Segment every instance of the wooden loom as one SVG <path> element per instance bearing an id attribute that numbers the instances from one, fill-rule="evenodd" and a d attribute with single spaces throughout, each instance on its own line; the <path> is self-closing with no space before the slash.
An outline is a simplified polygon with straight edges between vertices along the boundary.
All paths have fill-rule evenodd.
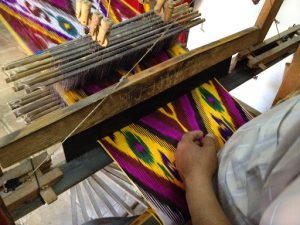
<path id="1" fill-rule="evenodd" d="M 75 121 L 79 121 L 91 112 L 95 106 L 109 94 L 109 96 L 103 102 L 99 111 L 87 119 L 73 134 L 73 136 L 81 132 L 86 132 L 96 124 L 100 124 L 110 118 L 151 98 L 156 95 L 165 91 L 189 79 L 232 56 L 232 55 L 263 41 L 283 1 L 284 0 L 276 0 L 272 2 L 266 1 L 254 27 L 251 27 L 222 39 L 191 51 L 184 55 L 174 58 L 148 69 L 127 78 L 126 82 L 122 83 L 119 87 L 112 91 L 113 86 L 79 101 L 76 104 L 62 108 L 42 117 L 38 120 L 21 129 L 1 138 L 0 141 L 0 163 L 3 168 L 8 167 L 41 151 L 46 148 L 63 140 L 74 128 L 69 126 Z M 79 168 L 83 171 L 81 176 L 70 178 L 72 172 L 76 171 L 73 164 L 62 168 L 68 183 L 65 187 L 54 188 L 56 194 L 62 193 L 65 189 L 70 187 L 99 169 L 95 164 L 99 163 L 106 164 L 110 161 L 103 151 L 102 154 L 103 158 L 97 162 L 90 160 L 95 156 L 95 152 L 88 152 L 81 158 L 85 163 L 90 165 L 81 165 Z M 27 210 L 27 212 L 41 204 L 41 200 L 37 199 Z M 24 214 L 24 211 L 15 210 L 14 215 L 16 219 Z M 10 75 L 9 79 L 13 80 L 15 76 Z"/>

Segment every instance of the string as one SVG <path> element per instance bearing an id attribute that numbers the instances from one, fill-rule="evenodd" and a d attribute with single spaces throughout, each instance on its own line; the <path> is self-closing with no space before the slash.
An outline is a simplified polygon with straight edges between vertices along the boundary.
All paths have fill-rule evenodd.
<path id="1" fill-rule="evenodd" d="M 96 111 L 111 94 L 115 93 L 118 89 L 127 79 L 131 74 L 131 73 L 134 69 L 147 55 L 156 45 L 164 36 L 171 27 L 170 25 L 157 39 L 152 45 L 144 54 L 132 67 L 125 75 L 121 77 L 121 78 L 111 91 L 107 93 L 99 103 L 85 116 L 69 134 L 62 140 L 61 144 L 62 144 L 77 131 L 82 124 Z M 29 172 L 29 177 L 30 177 L 41 167 L 43 163 L 50 159 L 50 157 L 61 147 L 58 147 L 58 148 L 48 155 L 45 158 L 30 174 Z M 189 6 L 196 0 L 192 0 L 189 4 L 188 6 Z M 175 22 L 178 20 L 176 19 L 173 21 Z"/>
<path id="2" fill-rule="evenodd" d="M 280 32 L 278 26 L 279 22 L 275 17 L 273 21 L 274 22 L 276 27 L 277 33 L 277 34 L 280 40 L 282 37 L 280 36 Z M 247 48 L 247 49 L 251 54 L 251 55 L 255 57 L 256 56 L 253 51 L 252 53 L 251 51 L 251 47 Z M 271 8 L 272 6 L 274 2 L 275 1 L 270 0 Z"/>
<path id="3" fill-rule="evenodd" d="M 281 38 L 278 26 L 279 22 L 275 17 L 273 21 L 274 22 L 276 27 L 278 37 L 279 37 L 280 40 Z M 271 8 L 274 3 L 274 1 L 270 0 Z"/>
<path id="4" fill-rule="evenodd" d="M 109 13 L 111 5 L 111 0 L 109 0 L 108 4 L 108 8 L 106 17 L 109 18 Z"/>
<path id="5" fill-rule="evenodd" d="M 274 21 L 276 28 L 278 37 L 279 37 L 280 40 L 281 38 L 279 30 L 278 25 L 280 23 L 275 17 Z"/>

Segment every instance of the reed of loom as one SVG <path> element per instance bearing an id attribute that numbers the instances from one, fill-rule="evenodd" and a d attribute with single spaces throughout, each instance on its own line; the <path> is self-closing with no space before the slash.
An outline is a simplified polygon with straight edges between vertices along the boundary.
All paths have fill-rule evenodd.
<path id="1" fill-rule="evenodd" d="M 94 13 L 91 19 L 82 18 L 82 22 L 90 21 L 90 29 L 91 35 L 86 36 L 51 49 L 40 55 L 29 57 L 4 66 L 3 68 L 8 77 L 6 82 L 14 82 L 14 89 L 17 91 L 25 88 L 28 93 L 41 87 L 46 86 L 62 81 L 66 89 L 74 88 L 85 83 L 85 72 L 98 68 L 106 68 L 114 64 L 126 63 L 125 58 L 133 54 L 138 55 L 137 52 L 141 52 L 148 48 L 156 42 L 158 38 L 163 37 L 158 45 L 187 29 L 204 22 L 204 19 L 199 18 L 201 14 L 192 11 L 188 4 L 185 4 L 174 7 L 174 3 L 167 1 L 164 6 L 163 20 L 158 14 L 162 13 L 157 11 L 152 11 L 143 15 L 135 17 L 117 25 L 111 26 L 111 20 L 102 17 L 99 12 Z M 102 69 L 102 73 L 97 71 L 99 78 L 108 73 L 107 69 Z M 81 11 L 81 16 L 88 14 Z M 84 0 L 81 5 L 86 5 Z M 86 6 L 85 10 L 90 8 Z"/>
<path id="2" fill-rule="evenodd" d="M 155 44 L 154 53 L 164 46 L 164 42 L 168 42 L 178 34 L 205 21 L 198 12 L 193 12 L 187 3 L 175 6 L 179 2 L 167 1 L 157 2 L 161 5 L 154 10 L 113 26 L 109 19 L 103 17 L 100 12 L 90 13 L 90 5 L 88 1 L 77 1 L 76 5 L 80 10 L 76 8 L 76 14 L 82 24 L 89 24 L 90 34 L 47 50 L 41 54 L 28 57 L 3 66 L 2 68 L 7 77 L 6 82 L 14 82 L 14 90 L 17 91 L 24 89 L 30 94 L 22 99 L 11 103 L 9 103 L 16 117 L 21 117 L 28 123 L 68 104 L 64 99 L 59 97 L 59 92 L 75 88 L 86 83 L 93 76 L 87 73 L 92 70 L 101 78 L 106 74 L 110 74 L 111 68 L 121 64 L 132 63 L 131 56 L 138 57 L 148 48 Z"/>

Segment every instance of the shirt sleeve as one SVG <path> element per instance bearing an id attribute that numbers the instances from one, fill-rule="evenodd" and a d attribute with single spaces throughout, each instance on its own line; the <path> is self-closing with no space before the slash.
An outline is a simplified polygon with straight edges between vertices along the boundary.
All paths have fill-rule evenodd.
<path id="1" fill-rule="evenodd" d="M 267 222 L 263 223 L 262 218 L 266 221 L 271 218 L 266 213 L 269 208 L 281 193 L 285 192 L 287 187 L 297 178 L 300 173 L 300 153 L 299 149 L 300 143 L 300 94 L 284 102 L 244 125 L 231 137 L 220 152 L 219 158 L 218 185 L 218 194 L 221 205 L 232 223 L 241 225 L 246 224 L 267 224 Z"/>

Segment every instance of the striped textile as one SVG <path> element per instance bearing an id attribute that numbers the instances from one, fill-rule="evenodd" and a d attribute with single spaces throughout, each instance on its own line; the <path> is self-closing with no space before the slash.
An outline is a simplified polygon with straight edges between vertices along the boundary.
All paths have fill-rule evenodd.
<path id="1" fill-rule="evenodd" d="M 202 130 L 204 133 L 211 132 L 216 135 L 221 146 L 238 128 L 249 120 L 248 116 L 236 102 L 231 97 L 225 89 L 215 80 L 211 80 L 194 89 L 190 93 L 186 94 L 158 109 L 152 113 L 100 140 L 100 143 L 130 178 L 135 186 L 140 190 L 148 201 L 152 206 L 164 224 L 184 224 L 189 218 L 188 210 L 185 198 L 184 187 L 179 175 L 174 166 L 174 155 L 178 141 L 185 132 L 193 130 Z"/>

